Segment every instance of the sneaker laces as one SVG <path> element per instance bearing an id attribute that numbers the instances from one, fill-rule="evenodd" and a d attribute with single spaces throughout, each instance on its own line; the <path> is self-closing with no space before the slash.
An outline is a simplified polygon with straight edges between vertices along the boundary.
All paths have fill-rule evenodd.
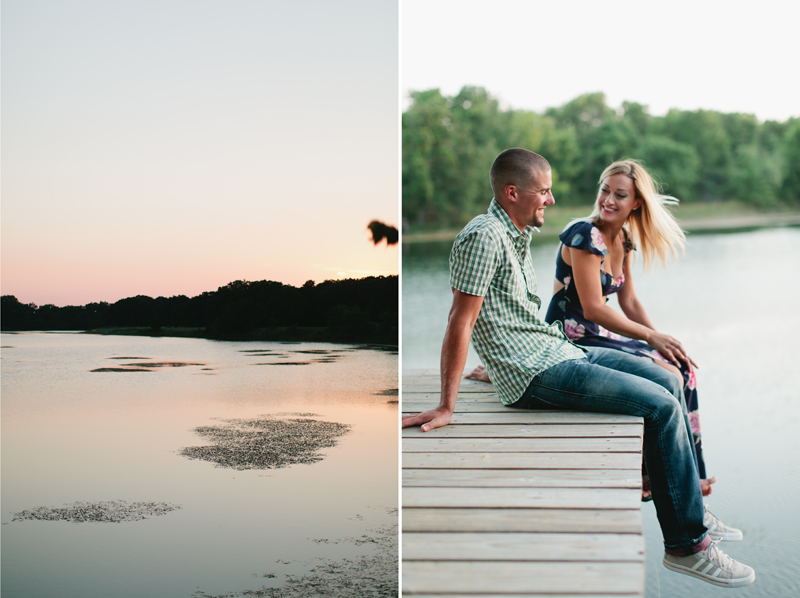
<path id="1" fill-rule="evenodd" d="M 723 523 L 708 507 L 707 505 L 704 505 L 704 509 L 705 513 L 708 517 L 710 522 L 714 529 L 726 530 L 731 529 Z"/>
<path id="2" fill-rule="evenodd" d="M 721 541 L 719 540 L 712 540 L 712 542 L 705 551 L 706 558 L 718 565 L 727 572 L 731 572 L 733 568 L 733 560 L 716 545 Z"/>

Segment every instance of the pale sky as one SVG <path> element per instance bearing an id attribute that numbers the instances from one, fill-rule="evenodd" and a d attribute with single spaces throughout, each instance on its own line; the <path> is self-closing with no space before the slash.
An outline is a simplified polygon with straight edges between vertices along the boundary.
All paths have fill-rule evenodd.
<path id="1" fill-rule="evenodd" d="M 800 3 L 775 0 L 741 3 L 717 0 L 676 0 L 651 2 L 523 0 L 402 0 L 401 70 L 404 109 L 408 106 L 407 91 L 440 88 L 445 95 L 457 94 L 463 85 L 483 86 L 507 107 L 538 111 L 561 105 L 586 92 L 604 91 L 609 105 L 616 108 L 625 100 L 649 105 L 651 114 L 662 115 L 671 107 L 686 110 L 707 109 L 755 114 L 761 120 L 800 116 L 800 94 L 797 33 L 800 20 Z"/>
<path id="2" fill-rule="evenodd" d="M 305 281 L 398 274 L 398 248 L 372 245 L 365 225 L 374 219 L 398 225 L 398 8 L 396 0 L 279 1 L 137 0 L 4 0 L 2 4 L 2 292 L 27 303 L 80 304 L 137 295 L 196 295 L 235 280 L 274 280 L 297 286 Z"/>

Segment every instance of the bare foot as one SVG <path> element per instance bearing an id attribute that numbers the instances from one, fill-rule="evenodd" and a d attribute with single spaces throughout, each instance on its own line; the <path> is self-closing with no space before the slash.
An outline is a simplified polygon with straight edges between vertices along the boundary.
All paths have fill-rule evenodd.
<path id="1" fill-rule="evenodd" d="M 646 502 L 652 500 L 652 493 L 650 487 L 650 481 L 649 476 L 643 474 L 642 479 L 642 502 Z"/>
<path id="2" fill-rule="evenodd" d="M 701 479 L 700 481 L 702 494 L 704 497 L 708 496 L 712 493 L 712 489 L 711 485 L 717 481 L 716 475 L 708 479 Z"/>
<path id="3" fill-rule="evenodd" d="M 490 380 L 487 372 L 484 366 L 479 365 L 470 373 L 464 376 L 465 378 L 472 379 L 485 382 L 490 384 Z"/>

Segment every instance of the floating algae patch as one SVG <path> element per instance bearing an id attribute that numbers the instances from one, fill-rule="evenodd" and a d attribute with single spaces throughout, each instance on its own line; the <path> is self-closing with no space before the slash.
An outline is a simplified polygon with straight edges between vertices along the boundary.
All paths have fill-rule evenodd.
<path id="1" fill-rule="evenodd" d="M 148 359 L 152 359 L 150 357 L 134 356 L 113 356 L 108 358 L 108 359 L 119 360 Z"/>
<path id="2" fill-rule="evenodd" d="M 300 417 L 318 417 L 318 414 L 314 413 L 305 412 L 281 412 L 273 415 L 276 417 L 281 416 L 285 417 L 289 416 Z"/>
<path id="3" fill-rule="evenodd" d="M 388 389 L 382 390 L 373 394 L 380 396 L 398 396 L 399 392 L 399 389 L 395 388 L 393 389 Z"/>
<path id="4" fill-rule="evenodd" d="M 151 372 L 156 370 L 146 369 L 138 367 L 137 368 L 127 367 L 104 367 L 91 370 L 89 372 Z"/>
<path id="5" fill-rule="evenodd" d="M 193 598 L 238 598 L 245 597 L 284 598 L 396 598 L 398 594 L 398 547 L 397 524 L 370 531 L 372 535 L 332 541 L 326 539 L 312 540 L 317 543 L 336 544 L 343 542 L 353 543 L 360 546 L 369 545 L 373 550 L 372 554 L 337 561 L 325 560 L 320 564 L 314 566 L 304 575 L 285 574 L 282 586 L 274 587 L 264 586 L 260 589 L 214 595 L 198 592 L 193 594 Z M 255 576 L 272 579 L 278 577 L 272 572 Z M 277 564 L 289 564 L 279 560 Z"/>
<path id="6" fill-rule="evenodd" d="M 93 522 L 106 522 L 117 523 L 147 519 L 152 516 L 160 516 L 182 507 L 170 503 L 142 502 L 127 503 L 126 501 L 117 500 L 91 503 L 85 502 L 78 502 L 60 507 L 39 507 L 15 513 L 12 521 L 36 520 L 49 521 L 68 521 L 76 523 Z"/>
<path id="7" fill-rule="evenodd" d="M 273 351 L 269 349 L 252 349 L 250 350 L 239 350 L 239 352 L 246 353 L 269 353 Z"/>
<path id="8" fill-rule="evenodd" d="M 218 467 L 225 467 L 238 470 L 283 468 L 291 465 L 316 463 L 324 458 L 321 449 L 334 447 L 339 438 L 350 430 L 351 425 L 310 419 L 291 418 L 285 419 L 274 416 L 263 416 L 256 419 L 225 419 L 221 425 L 197 427 L 194 431 L 212 444 L 207 446 L 187 447 L 178 453 L 191 459 L 199 459 L 213 462 Z"/>
<path id="9" fill-rule="evenodd" d="M 164 368 L 195 366 L 202 366 L 207 364 L 201 363 L 197 363 L 177 361 L 173 361 L 169 362 L 152 362 L 146 363 L 142 362 L 127 364 L 120 364 L 124 367 L 130 366 L 137 367 Z"/>
<path id="10" fill-rule="evenodd" d="M 252 364 L 257 366 L 268 365 L 291 366 L 302 365 L 308 365 L 312 362 L 268 362 L 266 363 L 260 363 Z"/>

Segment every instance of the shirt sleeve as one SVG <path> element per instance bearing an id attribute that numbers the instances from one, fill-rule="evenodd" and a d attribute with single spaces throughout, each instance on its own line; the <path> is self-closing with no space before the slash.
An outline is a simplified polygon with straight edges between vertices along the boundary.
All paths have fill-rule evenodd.
<path id="1" fill-rule="evenodd" d="M 485 296 L 497 270 L 501 263 L 501 251 L 496 240 L 485 231 L 472 231 L 457 238 L 450 256 L 450 283 L 452 287 L 467 294 L 478 296 Z"/>
<path id="2" fill-rule="evenodd" d="M 609 253 L 598 228 L 589 222 L 580 221 L 573 224 L 566 229 L 559 237 L 563 244 L 568 247 L 589 251 L 597 255 L 604 256 Z"/>

